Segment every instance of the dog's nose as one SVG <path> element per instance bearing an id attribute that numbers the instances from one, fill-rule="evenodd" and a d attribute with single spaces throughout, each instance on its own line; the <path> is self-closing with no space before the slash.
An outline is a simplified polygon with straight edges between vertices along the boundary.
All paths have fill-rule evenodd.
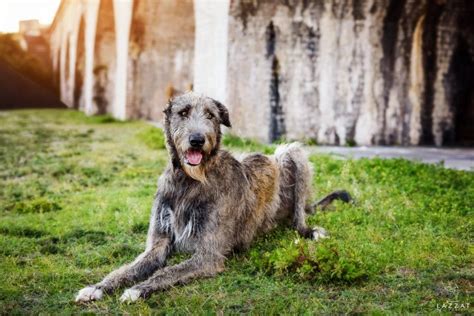
<path id="1" fill-rule="evenodd" d="M 204 145 L 205 141 L 204 135 L 196 133 L 195 134 L 191 134 L 189 138 L 189 141 L 192 147 L 199 148 L 200 148 Z"/>

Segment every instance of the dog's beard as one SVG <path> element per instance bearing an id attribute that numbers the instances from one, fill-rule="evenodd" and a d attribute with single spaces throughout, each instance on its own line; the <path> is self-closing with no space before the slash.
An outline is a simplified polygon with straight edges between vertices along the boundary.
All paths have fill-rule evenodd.
<path id="1" fill-rule="evenodd" d="M 180 157 L 181 166 L 183 170 L 187 175 L 193 179 L 202 183 L 207 183 L 206 169 L 206 165 L 210 160 L 216 154 L 215 147 L 215 139 L 208 139 L 205 146 L 201 149 L 194 149 L 187 146 L 181 146 L 177 147 L 178 156 Z"/>
<path id="2" fill-rule="evenodd" d="M 180 153 L 181 159 L 181 164 L 184 171 L 187 175 L 193 179 L 202 183 L 205 183 L 207 179 L 206 176 L 206 170 L 205 165 L 209 154 L 202 150 L 198 150 L 188 148 Z"/>
<path id="3" fill-rule="evenodd" d="M 183 164 L 183 169 L 186 174 L 190 177 L 202 183 L 206 183 L 207 179 L 205 170 L 204 166 L 200 164 L 195 166 L 190 165 L 186 163 Z"/>

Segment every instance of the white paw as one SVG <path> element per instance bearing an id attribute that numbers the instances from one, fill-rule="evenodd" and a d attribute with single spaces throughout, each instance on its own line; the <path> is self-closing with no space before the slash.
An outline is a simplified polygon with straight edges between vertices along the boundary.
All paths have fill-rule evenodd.
<path id="1" fill-rule="evenodd" d="M 316 241 L 321 239 L 328 238 L 329 238 L 329 236 L 327 232 L 324 228 L 318 226 L 313 228 L 312 239 Z"/>
<path id="2" fill-rule="evenodd" d="M 95 300 L 100 300 L 103 296 L 103 291 L 93 286 L 89 286 L 84 288 L 80 290 L 75 299 L 76 302 L 87 302 Z"/>
<path id="3" fill-rule="evenodd" d="M 141 290 L 131 288 L 126 290 L 125 291 L 121 297 L 120 296 L 120 300 L 122 303 L 129 302 L 133 302 L 137 301 L 140 297 L 141 293 Z"/>

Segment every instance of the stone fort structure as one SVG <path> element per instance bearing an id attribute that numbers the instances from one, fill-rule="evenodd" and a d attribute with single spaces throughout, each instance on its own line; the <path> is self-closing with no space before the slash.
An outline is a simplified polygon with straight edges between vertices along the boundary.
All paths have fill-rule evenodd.
<path id="1" fill-rule="evenodd" d="M 173 92 L 194 89 L 217 99 L 229 107 L 235 133 L 265 141 L 272 141 L 281 138 L 305 140 L 310 138 L 320 144 L 395 145 L 461 145 L 474 144 L 474 1 L 470 0 L 63 0 L 50 30 L 51 57 L 62 101 L 89 114 L 108 113 L 119 119 L 138 118 L 160 121 L 165 104 Z"/>

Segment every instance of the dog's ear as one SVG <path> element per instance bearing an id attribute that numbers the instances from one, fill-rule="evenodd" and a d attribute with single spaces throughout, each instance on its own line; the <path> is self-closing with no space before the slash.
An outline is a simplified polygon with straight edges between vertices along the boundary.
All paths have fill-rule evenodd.
<path id="1" fill-rule="evenodd" d="M 217 106 L 219 112 L 220 122 L 220 123 L 230 128 L 231 127 L 231 123 L 229 118 L 229 114 L 228 110 L 223 104 L 216 100 L 212 99 L 216 106 Z"/>
<path id="2" fill-rule="evenodd" d="M 171 109 L 173 104 L 172 103 L 172 99 L 170 98 L 167 103 L 164 110 L 163 109 L 163 113 L 164 113 L 166 117 L 169 117 L 171 113 Z"/>

